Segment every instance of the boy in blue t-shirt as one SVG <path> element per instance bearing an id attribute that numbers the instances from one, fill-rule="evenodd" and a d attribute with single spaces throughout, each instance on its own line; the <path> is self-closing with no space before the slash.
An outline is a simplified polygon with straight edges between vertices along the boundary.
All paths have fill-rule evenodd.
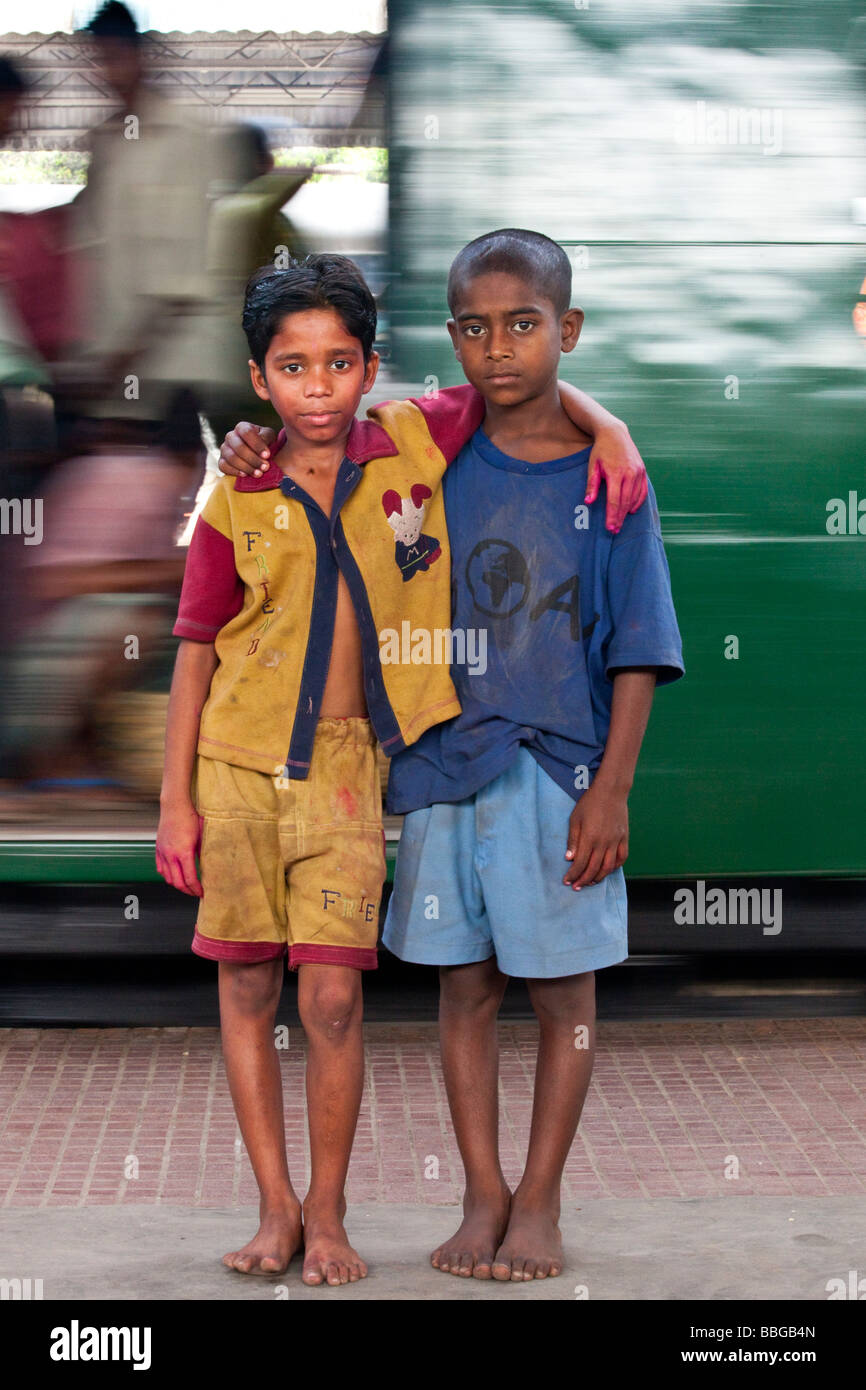
<path id="1" fill-rule="evenodd" d="M 452 676 L 463 711 L 392 759 L 387 810 L 405 815 L 384 943 L 403 960 L 440 965 L 442 1060 L 452 1117 L 466 1174 L 463 1223 L 431 1257 L 436 1269 L 464 1276 L 518 1280 L 559 1274 L 563 1266 L 559 1219 L 561 1178 L 592 1073 L 595 1015 L 594 972 L 628 956 L 624 864 L 628 845 L 627 800 L 656 685 L 683 675 L 681 648 L 654 494 L 611 535 L 601 510 L 585 505 L 589 442 L 562 409 L 557 384 L 558 357 L 577 343 L 584 314 L 570 306 L 571 270 L 565 251 L 541 234 L 510 229 L 481 236 L 459 252 L 448 277 L 449 331 L 466 377 L 486 399 L 486 419 L 444 475 L 444 497 L 452 554 Z M 525 1172 L 513 1194 L 503 1177 L 498 1150 L 496 1018 L 509 975 L 525 976 L 540 1029 L 532 1124 Z"/>

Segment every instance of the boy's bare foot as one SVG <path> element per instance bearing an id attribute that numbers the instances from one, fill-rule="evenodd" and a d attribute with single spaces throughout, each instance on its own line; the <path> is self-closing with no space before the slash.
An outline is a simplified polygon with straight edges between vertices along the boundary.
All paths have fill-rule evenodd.
<path id="1" fill-rule="evenodd" d="M 302 1279 L 305 1284 L 338 1286 L 364 1278 L 368 1272 L 367 1266 L 350 1244 L 343 1225 L 346 1204 L 343 1198 L 338 1209 L 304 1203 L 303 1212 L 305 1248 Z"/>
<path id="2" fill-rule="evenodd" d="M 507 1229 L 492 1266 L 493 1279 L 517 1281 L 559 1276 L 563 1267 L 562 1240 L 555 1209 L 538 1204 L 532 1206 L 520 1202 L 519 1196 L 515 1193 Z"/>
<path id="3" fill-rule="evenodd" d="M 260 1207 L 260 1226 L 254 1237 L 240 1250 L 228 1253 L 223 1256 L 224 1265 L 244 1274 L 281 1274 L 287 1269 L 296 1252 L 303 1245 L 302 1216 L 300 1202 L 277 1208 Z"/>
<path id="4" fill-rule="evenodd" d="M 431 1257 L 432 1267 L 454 1275 L 484 1279 L 491 1279 L 494 1257 L 508 1227 L 511 1192 L 506 1186 L 499 1194 L 483 1199 L 467 1195 L 464 1199 L 464 1220 L 454 1235 L 434 1251 Z"/>

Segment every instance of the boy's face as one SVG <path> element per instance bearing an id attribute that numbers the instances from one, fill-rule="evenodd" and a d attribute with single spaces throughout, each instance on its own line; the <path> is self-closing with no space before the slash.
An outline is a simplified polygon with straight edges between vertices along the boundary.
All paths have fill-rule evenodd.
<path id="1" fill-rule="evenodd" d="M 287 437 L 324 444 L 335 441 L 348 432 L 362 396 L 371 390 L 377 375 L 379 356 L 373 352 L 365 365 L 361 342 L 350 334 L 337 312 L 331 308 L 305 310 L 285 315 L 269 346 L 262 371 L 252 359 L 249 363 L 253 388 L 261 399 L 270 401 L 286 429 Z"/>
<path id="2" fill-rule="evenodd" d="M 499 270 L 479 275 L 466 281 L 459 288 L 453 315 L 447 325 L 459 361 L 469 382 L 493 405 L 515 406 L 542 393 L 556 377 L 560 352 L 570 352 L 578 340 L 584 316 L 582 310 L 573 308 L 559 316 L 552 302 L 531 282 Z"/>

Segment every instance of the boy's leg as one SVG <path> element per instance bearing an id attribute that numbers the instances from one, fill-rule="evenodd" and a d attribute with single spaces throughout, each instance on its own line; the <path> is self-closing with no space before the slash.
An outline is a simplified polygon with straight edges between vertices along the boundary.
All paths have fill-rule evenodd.
<path id="1" fill-rule="evenodd" d="M 337 1285 L 356 1281 L 367 1274 L 367 1267 L 349 1243 L 343 1224 L 346 1208 L 344 1190 L 363 1089 L 364 1069 L 362 1026 L 362 991 L 360 970 L 349 966 L 303 963 L 299 965 L 298 1009 L 309 1042 L 306 1080 L 311 1159 L 311 1183 L 303 1205 L 305 1254 L 302 1278 L 305 1283 Z"/>
<path id="2" fill-rule="evenodd" d="M 400 959 L 440 965 L 440 1046 L 444 1076 L 455 1131 L 465 1171 L 464 1219 L 455 1234 L 434 1251 L 430 1261 L 438 1270 L 467 1277 L 490 1278 L 493 1258 L 507 1224 L 510 1193 L 501 1170 L 498 1149 L 498 1060 L 496 1019 L 508 978 L 497 963 L 478 872 L 477 839 L 481 794 L 456 803 L 439 803 L 405 815 L 383 941 Z"/>
<path id="3" fill-rule="evenodd" d="M 510 1193 L 500 1166 L 498 1143 L 498 1061 L 497 1016 L 507 982 L 493 957 L 481 962 L 440 968 L 440 1047 L 444 1077 L 454 1128 L 465 1171 L 464 1219 L 456 1233 L 430 1256 L 434 1268 L 466 1277 L 490 1278 L 494 1258 L 508 1223 Z"/>
<path id="4" fill-rule="evenodd" d="M 281 791 L 281 833 L 290 865 L 288 876 L 289 965 L 299 973 L 298 1007 L 308 1041 L 307 1098 L 311 1156 L 311 1183 L 303 1204 L 305 1251 L 303 1281 L 309 1285 L 353 1283 L 367 1274 L 367 1267 L 349 1243 L 343 1224 L 346 1208 L 344 1190 L 363 1089 L 362 971 L 376 968 L 379 906 L 386 867 L 375 737 L 368 717 L 322 718 L 318 721 L 308 777 Z"/>
<path id="5" fill-rule="evenodd" d="M 302 1242 L 301 1206 L 290 1180 L 286 1153 L 281 1073 L 274 1035 L 274 1020 L 282 986 L 284 960 L 283 956 L 253 964 L 219 960 L 219 989 L 223 1053 L 235 1112 L 260 1191 L 260 1227 L 253 1239 L 240 1250 L 225 1254 L 223 1263 L 240 1272 L 283 1273 Z"/>
<path id="6" fill-rule="evenodd" d="M 495 1257 L 492 1277 L 502 1280 L 518 1280 L 559 1275 L 562 1269 L 562 1245 L 559 1227 L 561 1182 L 563 1170 L 577 1127 L 591 1077 L 595 1044 L 595 980 L 594 971 L 558 979 L 529 979 L 527 985 L 540 1028 L 529 1149 L 524 1174 L 512 1197 L 508 1229 Z"/>

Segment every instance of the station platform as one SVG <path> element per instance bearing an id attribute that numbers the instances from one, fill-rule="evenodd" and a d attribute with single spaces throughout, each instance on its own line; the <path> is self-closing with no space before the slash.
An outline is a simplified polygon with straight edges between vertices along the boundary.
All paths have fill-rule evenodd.
<path id="1" fill-rule="evenodd" d="M 257 1188 L 235 1123 L 216 1030 L 207 1028 L 0 1030 L 0 1177 L 2 1276 L 42 1278 L 45 1299 L 274 1299 L 281 1284 L 293 1299 L 336 1297 L 355 1299 L 757 1299 L 827 1300 L 831 1280 L 848 1281 L 861 1265 L 866 1200 L 866 1019 L 811 1019 L 600 1023 L 593 1081 L 565 1175 L 562 1212 L 567 1267 L 559 1279 L 509 1285 L 446 1276 L 429 1267 L 429 1252 L 459 1224 L 460 1172 L 439 1065 L 435 1024 L 368 1024 L 365 1094 L 348 1184 L 348 1231 L 372 1270 L 366 1281 L 339 1290 L 306 1288 L 297 1259 L 284 1276 L 241 1276 L 221 1266 L 221 1255 L 250 1239 L 257 1223 Z M 528 1137 L 536 1031 L 531 1023 L 501 1024 L 501 1142 L 506 1179 L 517 1182 Z M 282 1057 L 290 1168 L 301 1192 L 307 1161 L 303 1090 L 304 1036 L 292 1027 Z"/>

